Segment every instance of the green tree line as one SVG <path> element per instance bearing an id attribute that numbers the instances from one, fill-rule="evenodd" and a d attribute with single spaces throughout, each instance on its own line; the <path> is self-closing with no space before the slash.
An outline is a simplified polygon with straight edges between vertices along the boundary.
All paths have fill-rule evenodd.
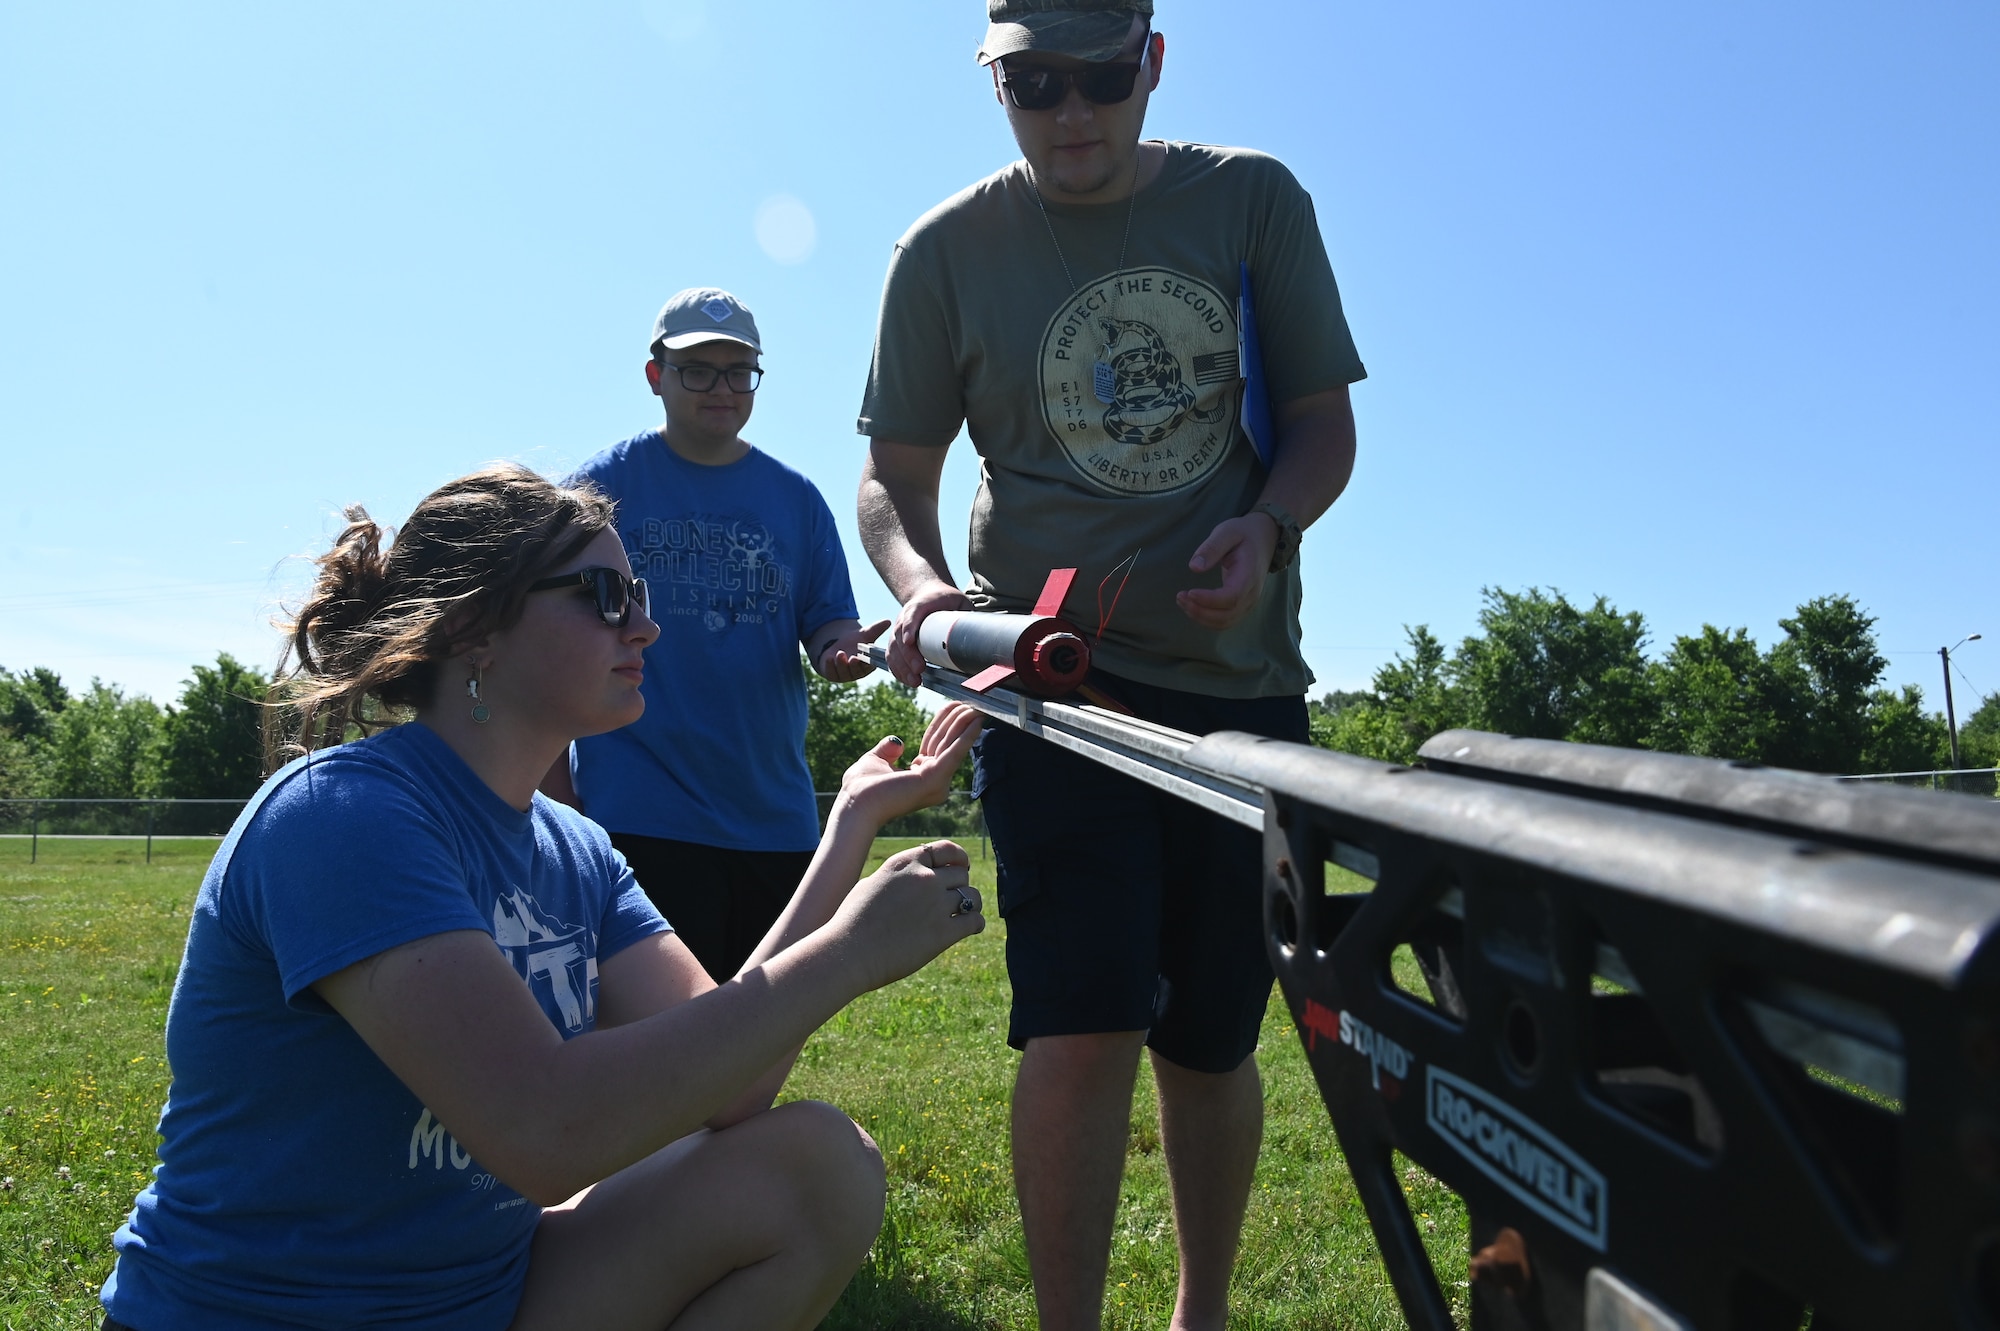
<path id="1" fill-rule="evenodd" d="M 269 679 L 223 652 L 212 666 L 194 666 L 177 702 L 164 707 L 96 679 L 81 693 L 70 690 L 57 672 L 39 667 L 17 672 L 0 667 L 0 798 L 81 799 L 180 798 L 248 798 L 262 781 L 263 752 L 259 730 Z M 887 680 L 869 687 L 829 683 L 800 660 L 807 684 L 809 718 L 806 751 L 816 790 L 835 791 L 845 768 L 885 735 L 898 735 L 914 748 L 929 718 L 911 689 Z"/>
<path id="2" fill-rule="evenodd" d="M 1783 636 L 1761 650 L 1746 630 L 1704 626 L 1700 634 L 1676 637 L 1664 652 L 1649 658 L 1644 617 L 1617 609 L 1601 596 L 1581 607 L 1557 591 L 1486 589 L 1476 632 L 1449 650 L 1425 625 L 1407 630 L 1408 648 L 1376 672 L 1368 690 L 1328 694 L 1311 705 L 1313 740 L 1326 747 L 1393 762 L 1410 762 L 1425 739 L 1442 730 L 1466 727 L 1520 736 L 1645 748 L 1828 773 L 1938 770 L 1950 766 L 1946 721 L 1941 713 L 1925 711 L 1920 687 L 1889 689 L 1880 682 L 1888 664 L 1875 642 L 1874 619 L 1847 596 L 1817 597 L 1778 624 Z M 2000 767 L 2000 693 L 1986 697 L 1960 727 L 1961 765 Z"/>
<path id="3" fill-rule="evenodd" d="M 1603 598 L 1576 606 L 1558 591 L 1486 591 L 1477 631 L 1450 650 L 1424 625 L 1407 630 L 1408 648 L 1376 672 L 1369 690 L 1328 694 L 1311 705 L 1313 739 L 1327 747 L 1399 763 L 1410 761 L 1428 736 L 1455 727 L 1754 761 L 1811 771 L 1847 773 L 1926 770 L 1950 766 L 1943 715 L 1925 710 L 1922 689 L 1881 685 L 1887 663 L 1875 643 L 1873 619 L 1845 596 L 1816 598 L 1779 623 L 1782 637 L 1763 649 L 1742 629 L 1705 628 L 1649 658 L 1643 615 L 1618 610 Z M 49 669 L 0 670 L 0 798 L 245 798 L 263 776 L 259 723 L 269 680 L 224 652 L 212 666 L 195 665 L 177 700 L 164 707 L 96 679 L 77 692 Z M 801 660 L 808 696 L 807 760 L 817 790 L 834 791 L 846 766 L 885 734 L 915 745 L 928 718 L 913 690 L 886 680 L 850 685 L 825 682 Z M 1959 731 L 1962 766 L 2000 767 L 2000 693 L 1972 706 Z"/>
<path id="4" fill-rule="evenodd" d="M 177 702 L 163 708 L 143 695 L 130 695 L 95 678 L 82 692 L 72 692 L 55 671 L 39 667 L 17 672 L 0 667 L 0 797 L 90 799 L 247 797 L 261 780 L 262 752 L 258 723 L 269 679 L 223 652 L 212 666 L 194 666 Z"/>
<path id="5" fill-rule="evenodd" d="M 884 677 L 878 682 L 843 684 L 826 681 L 801 656 L 800 663 L 806 682 L 808 714 L 805 754 L 816 792 L 837 791 L 845 769 L 886 735 L 898 736 L 913 753 L 931 715 L 916 702 L 916 690 Z M 961 785 L 969 767 L 960 769 L 959 777 Z"/>

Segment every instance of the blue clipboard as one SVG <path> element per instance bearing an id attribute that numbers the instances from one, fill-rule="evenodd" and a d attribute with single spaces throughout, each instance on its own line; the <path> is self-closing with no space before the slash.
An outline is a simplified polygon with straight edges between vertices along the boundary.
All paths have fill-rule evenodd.
<path id="1" fill-rule="evenodd" d="M 1255 317 L 1251 280 L 1247 260 L 1240 263 L 1240 284 L 1237 306 L 1239 371 L 1242 377 L 1241 425 L 1252 444 L 1261 465 L 1268 472 L 1274 464 L 1277 441 Z"/>

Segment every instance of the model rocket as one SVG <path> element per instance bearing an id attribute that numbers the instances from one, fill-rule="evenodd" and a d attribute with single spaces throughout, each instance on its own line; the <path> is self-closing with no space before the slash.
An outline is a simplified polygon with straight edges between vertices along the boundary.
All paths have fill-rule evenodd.
<path id="1" fill-rule="evenodd" d="M 939 611 L 926 616 L 919 628 L 919 651 L 928 664 L 968 674 L 965 687 L 980 693 L 1008 681 L 1021 692 L 1055 698 L 1073 691 L 1087 677 L 1090 661 L 1090 649 L 1082 633 L 1058 613 L 1078 570 L 1070 568 L 1052 570 L 1031 613 Z"/>

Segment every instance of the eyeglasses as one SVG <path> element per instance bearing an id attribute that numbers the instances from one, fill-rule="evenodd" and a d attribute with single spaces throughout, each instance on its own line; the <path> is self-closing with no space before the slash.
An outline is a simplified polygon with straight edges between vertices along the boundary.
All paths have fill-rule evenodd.
<path id="1" fill-rule="evenodd" d="M 662 368 L 676 372 L 683 388 L 691 392 L 702 393 L 711 391 L 720 380 L 726 380 L 730 389 L 738 393 L 752 393 L 757 390 L 764 373 L 761 368 L 740 366 L 734 366 L 724 370 L 699 362 L 677 366 L 663 360 Z"/>
<path id="2" fill-rule="evenodd" d="M 1035 66 L 1015 67 L 1001 61 L 1002 77 L 998 80 L 1015 107 L 1022 110 L 1039 111 L 1053 109 L 1064 101 L 1070 87 L 1074 86 L 1084 100 L 1094 105 L 1114 105 L 1127 101 L 1133 93 L 1138 76 L 1150 59 L 1151 37 L 1149 32 L 1139 62 L 1094 62 L 1072 71 Z"/>
<path id="3" fill-rule="evenodd" d="M 628 625 L 632 608 L 635 604 L 642 614 L 650 615 L 650 599 L 646 582 L 639 578 L 629 578 L 619 570 L 610 567 L 594 566 L 573 572 L 538 580 L 527 587 L 530 593 L 563 588 L 586 588 L 592 592 L 597 612 L 606 625 L 622 628 Z"/>

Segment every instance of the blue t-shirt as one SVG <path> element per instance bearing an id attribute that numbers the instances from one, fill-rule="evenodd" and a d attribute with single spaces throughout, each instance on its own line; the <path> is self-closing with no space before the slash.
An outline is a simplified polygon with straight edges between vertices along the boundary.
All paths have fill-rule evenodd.
<path id="1" fill-rule="evenodd" d="M 296 761 L 268 780 L 227 836 L 200 886 L 165 1034 L 173 1080 L 161 1123 L 161 1162 L 114 1241 L 119 1257 L 101 1299 L 114 1319 L 147 1331 L 378 1327 L 498 1331 L 510 1322 L 519 1299 L 540 1209 L 482 1168 L 310 985 L 356 962 L 417 938 L 466 928 L 489 932 L 565 1039 L 594 1028 L 598 962 L 666 926 L 599 827 L 539 794 L 526 814 L 504 803 L 434 732 L 415 722 Z"/>
<path id="2" fill-rule="evenodd" d="M 621 730 L 575 742 L 572 777 L 585 812 L 609 830 L 742 850 L 809 850 L 818 843 L 818 823 L 803 743 L 808 711 L 798 652 L 810 630 L 856 614 L 845 558 L 831 514 L 817 489 L 804 476 L 754 448 L 731 465 L 705 466 L 682 459 L 653 429 L 593 456 L 577 472 L 617 501 L 617 525 L 635 575 L 646 579 L 661 637 L 645 652 L 644 716 Z"/>

